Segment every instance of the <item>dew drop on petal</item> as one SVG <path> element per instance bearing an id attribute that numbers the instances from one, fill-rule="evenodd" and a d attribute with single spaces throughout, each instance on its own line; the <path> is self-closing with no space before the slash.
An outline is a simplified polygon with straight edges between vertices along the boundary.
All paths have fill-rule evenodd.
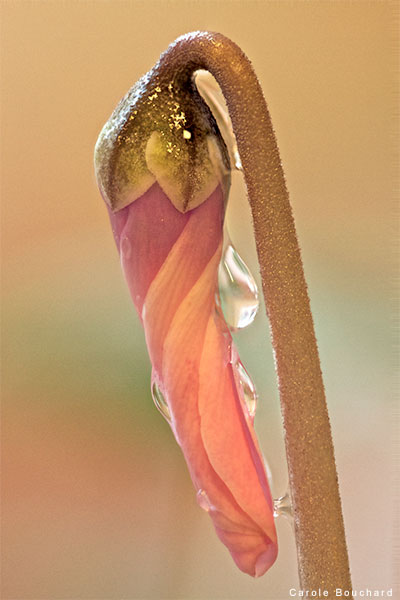
<path id="1" fill-rule="evenodd" d="M 248 268 L 231 244 L 228 244 L 225 250 L 219 266 L 218 278 L 220 305 L 225 319 L 227 323 L 232 330 L 236 330 L 244 328 L 252 323 L 256 315 L 259 305 L 258 291 L 256 283 Z"/>
<path id="2" fill-rule="evenodd" d="M 157 384 L 153 382 L 151 390 L 153 400 L 158 410 L 169 423 L 171 422 L 171 417 L 168 405 L 162 393 Z"/>
<path id="3" fill-rule="evenodd" d="M 240 389 L 242 393 L 244 402 L 246 406 L 248 413 L 251 418 L 254 418 L 256 412 L 257 404 L 257 399 L 258 399 L 255 387 L 249 375 L 239 359 L 234 366 L 236 370 L 237 379 Z"/>
<path id="4" fill-rule="evenodd" d="M 121 257 L 122 257 L 126 260 L 130 258 L 131 254 L 131 243 L 128 237 L 124 236 L 126 237 L 122 237 L 120 244 L 120 249 Z"/>
<path id="5" fill-rule="evenodd" d="M 211 504 L 206 492 L 204 490 L 200 489 L 197 493 L 196 499 L 198 504 L 201 508 L 207 512 L 209 512 L 211 508 Z"/>

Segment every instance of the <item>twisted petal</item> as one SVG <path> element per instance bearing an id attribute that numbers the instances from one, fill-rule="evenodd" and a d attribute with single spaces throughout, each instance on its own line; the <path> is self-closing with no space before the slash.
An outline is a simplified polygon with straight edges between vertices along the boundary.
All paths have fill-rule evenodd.
<path id="1" fill-rule="evenodd" d="M 235 374 L 235 365 L 238 358 L 229 330 L 215 306 L 218 266 L 221 257 L 224 198 L 222 187 L 218 185 L 210 196 L 198 207 L 184 214 L 176 210 L 157 182 L 139 198 L 115 214 L 110 212 L 115 238 L 120 251 L 123 270 L 134 302 L 142 320 L 153 371 L 152 377 L 167 402 L 171 418 L 170 425 L 183 452 L 198 496 L 198 503 L 209 512 L 219 537 L 229 550 L 240 569 L 253 576 L 261 576 L 275 561 L 277 550 L 272 501 L 261 455 L 255 435 L 251 418 L 246 409 L 242 391 Z"/>

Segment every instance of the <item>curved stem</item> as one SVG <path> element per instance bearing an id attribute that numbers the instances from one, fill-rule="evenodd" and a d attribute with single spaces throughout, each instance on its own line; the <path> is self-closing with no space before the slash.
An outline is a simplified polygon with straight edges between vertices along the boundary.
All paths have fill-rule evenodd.
<path id="1" fill-rule="evenodd" d="M 344 528 L 330 426 L 309 300 L 293 218 L 276 140 L 265 100 L 259 83 L 248 59 L 234 43 L 220 34 L 205 32 L 196 32 L 177 39 L 161 57 L 153 73 L 164 80 L 166 76 L 188 86 L 195 70 L 202 69 L 210 71 L 219 83 L 227 103 L 241 159 L 253 217 L 255 236 L 267 313 L 269 318 L 275 355 L 285 433 L 285 439 L 291 494 L 293 505 L 300 583 L 303 589 L 324 589 L 333 597 L 335 588 L 351 590 L 351 584 Z"/>

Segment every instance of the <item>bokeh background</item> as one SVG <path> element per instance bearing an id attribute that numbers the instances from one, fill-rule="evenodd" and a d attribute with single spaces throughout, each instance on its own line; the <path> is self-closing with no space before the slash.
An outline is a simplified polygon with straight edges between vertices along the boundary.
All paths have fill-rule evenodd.
<path id="1" fill-rule="evenodd" d="M 391 282 L 395 227 L 394 186 L 396 155 L 396 3 L 388 1 L 331 2 L 205 1 L 112 1 L 2 2 L 2 305 L 2 439 L 3 449 L 2 552 L 2 597 L 6 599 L 199 599 L 210 600 L 287 599 L 290 587 L 297 587 L 295 547 L 289 522 L 278 520 L 281 553 L 274 568 L 258 581 L 240 573 L 215 535 L 210 519 L 198 508 L 186 467 L 166 422 L 152 404 L 149 382 L 150 368 L 139 323 L 124 283 L 105 210 L 95 184 L 92 164 L 93 148 L 100 129 L 121 96 L 154 62 L 176 36 L 195 29 L 217 30 L 234 39 L 251 58 L 270 107 L 289 187 L 309 286 L 329 404 L 354 585 L 356 589 L 387 589 L 393 586 L 392 565 L 394 417 L 391 334 Z M 279 404 L 266 320 L 261 310 L 254 324 L 237 338 L 245 362 L 261 395 L 256 427 L 272 470 L 274 497 L 285 493 L 286 473 Z M 244 187 L 236 174 L 229 217 L 232 238 L 244 259 L 258 272 Z"/>

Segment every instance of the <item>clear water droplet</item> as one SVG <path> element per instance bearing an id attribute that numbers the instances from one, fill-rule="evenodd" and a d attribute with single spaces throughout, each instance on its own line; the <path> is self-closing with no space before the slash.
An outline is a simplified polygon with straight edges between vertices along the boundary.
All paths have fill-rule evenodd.
<path id="1" fill-rule="evenodd" d="M 276 518 L 280 516 L 284 516 L 286 518 L 291 521 L 293 520 L 292 505 L 290 495 L 288 491 L 283 495 L 274 501 L 274 517 Z"/>
<path id="2" fill-rule="evenodd" d="M 219 266 L 218 280 L 220 304 L 225 320 L 232 330 L 242 329 L 252 323 L 256 315 L 259 306 L 258 291 L 256 283 L 248 268 L 231 244 L 228 244 L 225 250 Z"/>
<path id="3" fill-rule="evenodd" d="M 218 84 L 212 75 L 206 71 L 201 70 L 196 73 L 196 85 L 201 95 L 211 110 L 216 120 L 227 147 L 230 158 L 231 168 L 238 170 L 242 170 L 242 166 L 232 125 L 225 99 Z"/>
<path id="4" fill-rule="evenodd" d="M 206 492 L 204 490 L 200 489 L 197 493 L 196 499 L 198 504 L 201 508 L 207 512 L 209 512 L 211 508 L 211 504 Z"/>
<path id="5" fill-rule="evenodd" d="M 128 237 L 124 236 L 126 237 L 122 237 L 120 244 L 120 248 L 121 256 L 125 259 L 129 259 L 131 255 L 131 243 Z"/>
<path id="6" fill-rule="evenodd" d="M 273 483 L 272 472 L 269 464 L 265 457 L 262 455 L 264 466 L 268 481 L 270 488 L 272 487 Z"/>
<path id="7" fill-rule="evenodd" d="M 236 143 L 236 141 L 232 150 L 233 158 L 234 162 L 234 166 L 236 170 L 242 171 L 243 169 L 240 157 Z"/>
<path id="8" fill-rule="evenodd" d="M 153 381 L 151 391 L 153 400 L 158 410 L 169 423 L 171 422 L 171 417 L 167 403 L 162 393 L 157 384 Z"/>
<path id="9" fill-rule="evenodd" d="M 254 419 L 256 411 L 258 398 L 254 384 L 251 379 L 248 373 L 239 359 L 235 365 L 237 375 L 237 379 L 241 390 L 242 390 L 243 397 L 249 416 Z"/>

